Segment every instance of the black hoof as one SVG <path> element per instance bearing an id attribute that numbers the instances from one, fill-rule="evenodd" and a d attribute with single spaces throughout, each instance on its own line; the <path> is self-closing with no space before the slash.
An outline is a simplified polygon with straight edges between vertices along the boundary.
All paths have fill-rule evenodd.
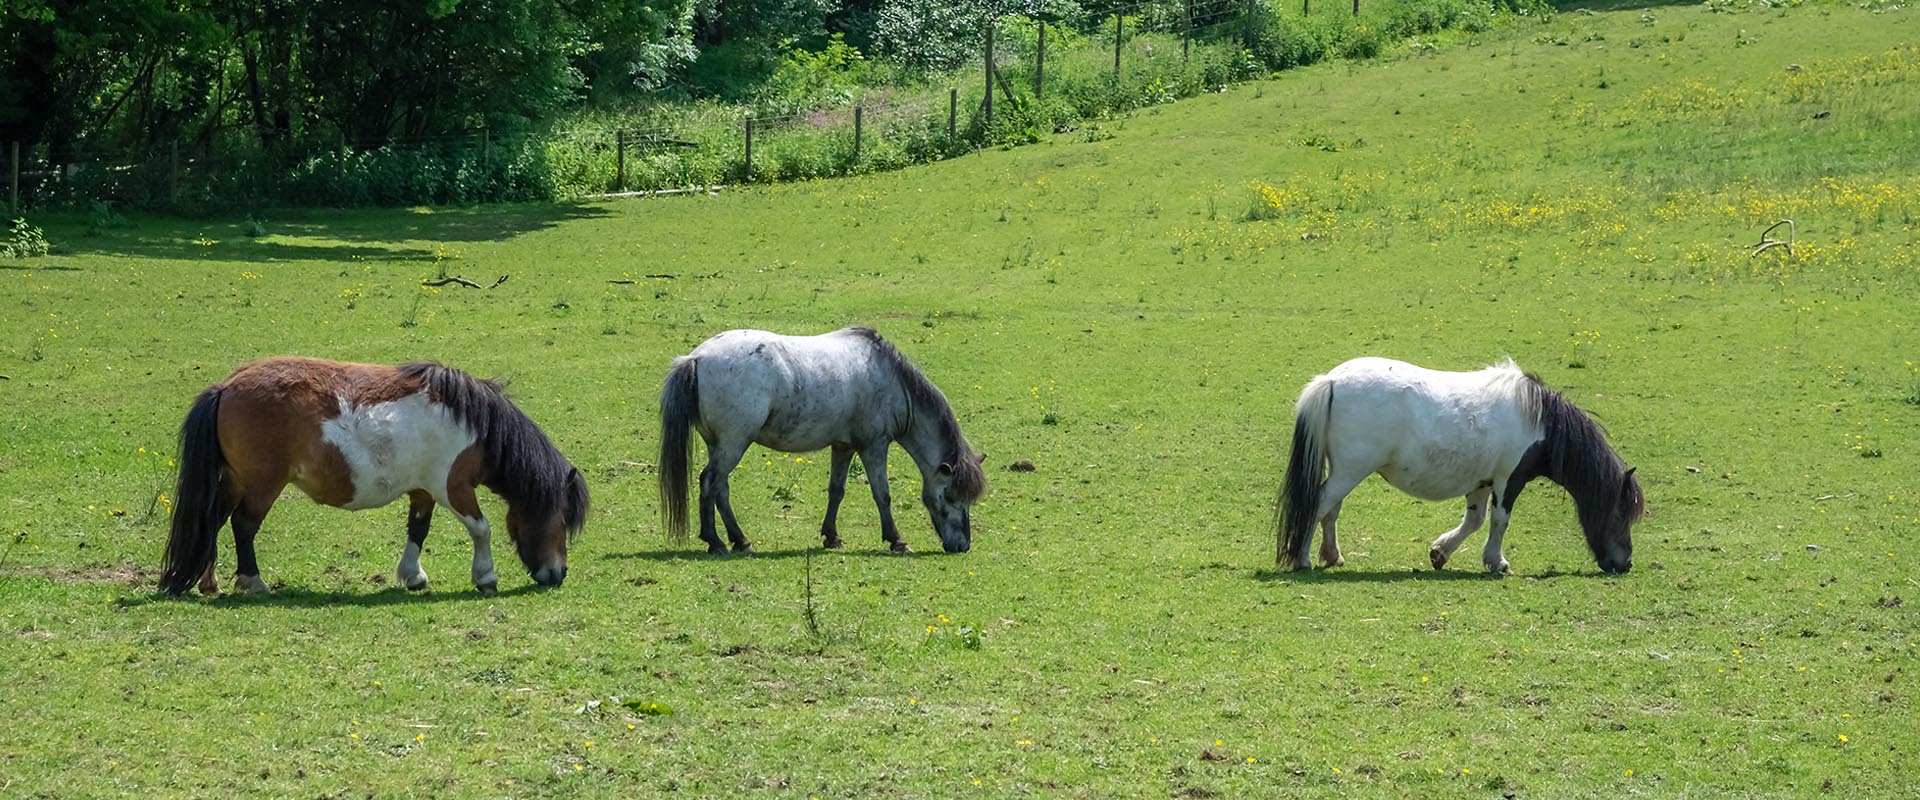
<path id="1" fill-rule="evenodd" d="M 898 541 L 891 543 L 890 548 L 891 552 L 898 553 L 907 553 L 911 552 L 910 547 L 903 541 Z"/>
<path id="2" fill-rule="evenodd" d="M 823 546 L 826 549 L 838 550 L 844 548 L 844 542 L 838 535 L 825 538 Z"/>
<path id="3" fill-rule="evenodd" d="M 733 545 L 732 552 L 737 555 L 744 555 L 753 553 L 751 542 L 742 541 Z"/>
<path id="4" fill-rule="evenodd" d="M 724 555 L 728 553 L 728 549 L 724 544 L 712 543 L 708 545 L 708 555 Z"/>

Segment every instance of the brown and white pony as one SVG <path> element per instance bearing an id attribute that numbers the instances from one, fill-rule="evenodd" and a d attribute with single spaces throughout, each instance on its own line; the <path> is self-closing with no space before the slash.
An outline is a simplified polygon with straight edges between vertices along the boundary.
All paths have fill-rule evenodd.
<path id="1" fill-rule="evenodd" d="M 249 363 L 197 396 L 182 426 L 179 475 L 171 534 L 165 553 L 161 589 L 178 596 L 198 579 L 202 593 L 218 592 L 214 573 L 216 534 L 230 518 L 238 560 L 236 583 L 245 591 L 267 592 L 255 559 L 254 539 L 265 516 L 290 482 L 318 503 L 353 510 L 384 506 L 405 494 L 410 500 L 406 545 L 396 573 L 400 584 L 413 591 L 429 586 L 419 558 L 435 504 L 447 507 L 466 528 L 473 542 L 472 582 L 481 593 L 494 594 L 498 585 L 490 549 L 490 527 L 478 504 L 474 488 L 484 486 L 507 502 L 507 533 L 536 583 L 558 586 L 566 576 L 566 545 L 583 524 L 590 503 L 583 477 L 532 422 L 503 395 L 502 386 L 435 363 L 368 365 L 295 357 L 275 357 Z"/>

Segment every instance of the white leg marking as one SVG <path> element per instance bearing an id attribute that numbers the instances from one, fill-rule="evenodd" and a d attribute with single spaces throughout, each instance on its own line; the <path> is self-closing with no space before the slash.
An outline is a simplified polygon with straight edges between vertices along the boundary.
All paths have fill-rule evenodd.
<path id="1" fill-rule="evenodd" d="M 497 589 L 497 578 L 490 549 L 490 525 L 484 517 L 471 518 L 455 513 L 454 515 L 468 530 L 474 549 L 472 572 L 473 583 L 482 593 L 491 594 Z"/>
<path id="2" fill-rule="evenodd" d="M 419 591 L 428 588 L 428 577 L 419 562 L 420 545 L 408 540 L 397 568 L 396 574 L 399 584 L 409 590 Z"/>
<path id="3" fill-rule="evenodd" d="M 1509 565 L 1502 552 L 1504 534 L 1508 525 L 1510 514 L 1505 508 L 1497 506 L 1492 511 L 1488 539 L 1483 552 L 1483 563 L 1488 571 L 1503 574 L 1508 572 Z"/>

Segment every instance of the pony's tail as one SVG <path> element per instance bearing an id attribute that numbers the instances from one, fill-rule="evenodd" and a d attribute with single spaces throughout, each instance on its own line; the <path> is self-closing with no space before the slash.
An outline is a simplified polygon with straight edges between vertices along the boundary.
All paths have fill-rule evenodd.
<path id="1" fill-rule="evenodd" d="M 661 439 L 658 472 L 662 514 L 668 541 L 675 545 L 687 540 L 689 464 L 691 455 L 691 428 L 698 416 L 699 403 L 696 359 L 682 358 L 675 361 L 668 374 L 660 398 Z"/>
<path id="2" fill-rule="evenodd" d="M 1324 484 L 1323 474 L 1326 466 L 1325 435 L 1333 397 L 1333 381 L 1322 376 L 1311 382 L 1303 392 L 1297 404 L 1296 420 L 1290 457 L 1281 491 L 1279 521 L 1276 539 L 1276 567 L 1281 568 L 1304 568 L 1311 565 L 1309 551 Z"/>
<path id="3" fill-rule="evenodd" d="M 223 387 L 215 386 L 204 391 L 196 398 L 180 429 L 179 471 L 169 540 L 164 555 L 160 589 L 174 595 L 185 593 L 214 561 L 217 535 L 232 511 L 231 484 L 227 463 L 218 440 L 217 422 Z"/>

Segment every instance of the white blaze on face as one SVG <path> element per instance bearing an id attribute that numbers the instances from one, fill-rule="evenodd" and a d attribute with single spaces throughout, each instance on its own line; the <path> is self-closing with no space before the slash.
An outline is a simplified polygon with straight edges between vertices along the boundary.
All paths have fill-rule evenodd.
<path id="1" fill-rule="evenodd" d="M 425 391 L 393 401 L 357 407 L 340 398 L 340 415 L 323 423 L 323 440 L 336 448 L 349 466 L 355 497 L 344 509 L 363 509 L 383 506 L 411 490 L 428 490 L 441 505 L 447 504 L 446 477 L 457 456 L 475 443 L 475 436 L 444 407 L 431 402 Z"/>

